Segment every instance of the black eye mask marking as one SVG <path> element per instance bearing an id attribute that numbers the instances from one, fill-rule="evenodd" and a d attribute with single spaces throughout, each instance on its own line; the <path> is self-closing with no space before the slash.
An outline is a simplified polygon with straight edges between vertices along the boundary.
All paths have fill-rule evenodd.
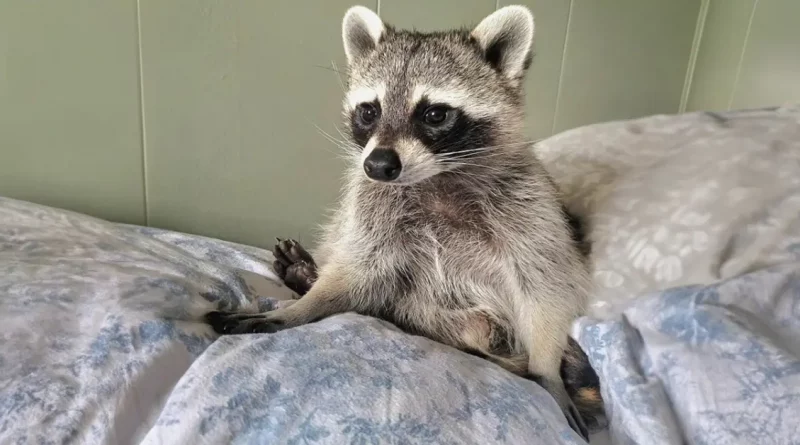
<path id="1" fill-rule="evenodd" d="M 411 119 L 413 136 L 420 140 L 431 152 L 436 154 L 451 153 L 479 148 L 487 147 L 492 145 L 493 138 L 492 122 L 487 119 L 476 119 L 472 118 L 459 108 L 451 108 L 442 104 L 431 104 L 426 97 L 417 104 Z M 426 122 L 425 114 L 433 108 L 444 107 L 447 111 L 447 117 L 437 125 L 431 125 Z"/>
<path id="2" fill-rule="evenodd" d="M 380 104 L 376 98 L 376 100 L 359 104 L 350 114 L 350 119 L 351 131 L 353 136 L 354 142 L 363 148 L 372 136 L 377 128 L 381 118 L 382 112 Z M 370 108 L 374 113 L 374 119 L 371 121 L 365 118 Z"/>

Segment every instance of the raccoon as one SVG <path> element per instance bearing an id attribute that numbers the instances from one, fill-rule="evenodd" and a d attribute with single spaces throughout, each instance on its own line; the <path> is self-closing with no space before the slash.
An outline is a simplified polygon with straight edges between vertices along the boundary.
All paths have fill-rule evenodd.
<path id="1" fill-rule="evenodd" d="M 553 182 L 535 156 L 523 131 L 523 80 L 530 63 L 534 28 L 533 16 L 525 6 L 509 6 L 498 9 L 472 29 L 425 33 L 394 29 L 365 7 L 357 6 L 347 10 L 342 26 L 348 73 L 344 112 L 350 139 L 343 144 L 350 160 L 341 201 L 313 257 L 294 241 L 280 239 L 275 249 L 277 273 L 302 296 L 290 305 L 261 314 L 209 313 L 206 320 L 221 334 L 272 332 L 312 322 L 334 314 L 352 311 L 388 320 L 407 332 L 422 335 L 498 363 L 510 371 L 538 381 L 560 405 L 573 429 L 588 438 L 584 417 L 593 416 L 600 403 L 597 379 L 579 347 L 567 337 L 572 321 L 583 313 L 590 283 L 589 270 Z"/>

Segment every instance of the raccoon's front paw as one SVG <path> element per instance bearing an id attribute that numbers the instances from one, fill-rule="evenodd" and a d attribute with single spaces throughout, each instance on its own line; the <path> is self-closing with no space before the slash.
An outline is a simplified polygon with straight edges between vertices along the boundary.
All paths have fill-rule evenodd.
<path id="1" fill-rule="evenodd" d="M 204 320 L 219 334 L 224 335 L 229 335 L 251 333 L 273 333 L 286 328 L 285 323 L 274 317 L 270 317 L 270 313 L 252 314 L 239 314 L 215 311 L 207 313 Z"/>
<path id="2" fill-rule="evenodd" d="M 589 434 L 587 425 L 568 394 L 562 382 L 545 379 L 541 379 L 540 383 L 554 398 L 562 410 L 570 427 L 584 438 L 588 443 L 589 439 Z"/>
<path id="3" fill-rule="evenodd" d="M 276 259 L 273 264 L 273 268 L 281 280 L 292 290 L 301 296 L 308 292 L 317 278 L 317 266 L 309 253 L 296 241 L 291 239 L 283 240 L 277 237 L 277 243 L 273 249 L 273 253 Z"/>

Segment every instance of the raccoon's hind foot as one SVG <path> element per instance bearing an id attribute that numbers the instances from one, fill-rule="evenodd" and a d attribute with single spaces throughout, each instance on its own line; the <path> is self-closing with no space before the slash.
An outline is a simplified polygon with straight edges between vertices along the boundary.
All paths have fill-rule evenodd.
<path id="1" fill-rule="evenodd" d="M 603 399 L 601 394 L 600 379 L 592 367 L 587 356 L 576 341 L 570 337 L 568 346 L 562 359 L 560 372 L 567 392 L 591 431 L 601 427 L 601 419 L 605 416 Z"/>
<path id="2" fill-rule="evenodd" d="M 215 311 L 207 313 L 204 320 L 213 328 L 215 332 L 221 335 L 230 335 L 252 333 L 274 333 L 286 328 L 285 322 L 276 317 L 270 317 L 271 313 L 251 314 L 242 314 Z"/>
<path id="3" fill-rule="evenodd" d="M 276 237 L 277 243 L 272 250 L 275 257 L 273 264 L 273 268 L 278 276 L 289 288 L 300 296 L 306 294 L 317 278 L 317 266 L 312 257 L 298 242 L 292 239 L 283 240 Z"/>
<path id="4" fill-rule="evenodd" d="M 587 441 L 589 440 L 589 435 L 588 428 L 583 417 L 568 394 L 561 379 L 556 380 L 538 377 L 538 382 L 555 400 L 561 408 L 570 427 Z"/>

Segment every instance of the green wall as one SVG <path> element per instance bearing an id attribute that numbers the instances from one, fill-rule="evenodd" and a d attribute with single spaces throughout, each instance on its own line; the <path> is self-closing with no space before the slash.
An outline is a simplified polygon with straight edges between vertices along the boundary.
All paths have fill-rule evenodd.
<path id="1" fill-rule="evenodd" d="M 800 102 L 800 25 L 800 0 L 708 0 L 706 18 L 698 31 L 697 60 L 692 71 L 687 90 L 686 110 L 720 110 L 772 106 Z"/>
<path id="2" fill-rule="evenodd" d="M 311 242 L 314 228 L 337 197 L 343 163 L 321 130 L 338 138 L 342 87 L 336 71 L 344 66 L 339 32 L 341 16 L 354 0 L 215 1 L 211 0 L 134 0 L 65 2 L 60 0 L 4 0 L 0 2 L 0 194 L 70 209 L 112 220 L 167 228 L 265 246 L 276 236 L 292 236 Z M 536 56 L 527 82 L 530 137 L 541 138 L 562 130 L 595 122 L 696 109 L 721 109 L 779 104 L 800 99 L 800 30 L 792 20 L 800 15 L 800 1 L 790 0 L 524 0 L 537 17 Z M 399 26 L 429 29 L 473 24 L 507 1 L 501 0 L 369 0 L 362 4 L 378 10 L 384 19 Z"/>
<path id="3" fill-rule="evenodd" d="M 0 194 L 72 209 L 124 222 L 141 223 L 145 221 L 144 172 L 136 0 L 114 1 L 0 0 Z"/>

